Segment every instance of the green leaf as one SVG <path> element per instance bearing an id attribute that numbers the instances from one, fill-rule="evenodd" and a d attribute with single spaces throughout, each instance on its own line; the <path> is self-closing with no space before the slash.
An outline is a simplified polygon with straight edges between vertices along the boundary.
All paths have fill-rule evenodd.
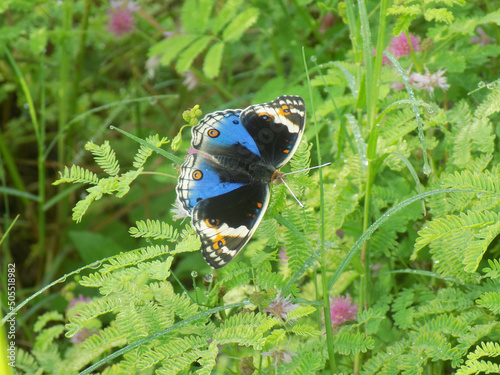
<path id="1" fill-rule="evenodd" d="M 442 8 L 436 9 L 438 8 L 431 8 L 425 10 L 424 15 L 425 20 L 430 21 L 443 22 L 447 24 L 451 24 L 454 20 L 454 17 L 452 13 L 446 9 Z"/>
<path id="2" fill-rule="evenodd" d="M 233 19 L 242 3 L 243 3 L 243 0 L 229 0 L 225 2 L 222 8 L 219 12 L 215 21 L 215 23 L 212 29 L 213 33 L 215 34 L 219 33 L 226 24 Z"/>
<path id="3" fill-rule="evenodd" d="M 202 53 L 212 39 L 212 37 L 208 36 L 203 36 L 190 45 L 186 50 L 182 52 L 176 64 L 176 69 L 179 73 L 183 73 L 187 71 L 191 66 L 194 60 L 198 55 Z"/>
<path id="4" fill-rule="evenodd" d="M 175 35 L 156 44 L 151 47 L 148 53 L 149 56 L 162 55 L 161 62 L 162 65 L 169 65 L 177 56 L 177 55 L 195 40 L 199 37 L 195 35 Z"/>
<path id="5" fill-rule="evenodd" d="M 203 67 L 204 74 L 211 79 L 216 77 L 219 75 L 223 51 L 224 49 L 225 43 L 221 41 L 213 45 L 209 50 L 206 55 Z"/>
<path id="6" fill-rule="evenodd" d="M 500 292 L 486 292 L 476 301 L 479 306 L 489 309 L 492 313 L 496 314 L 500 314 Z"/>
<path id="7" fill-rule="evenodd" d="M 182 8 L 181 17 L 181 22 L 185 33 L 196 34 L 202 35 L 207 31 L 210 19 L 212 15 L 212 10 L 216 0 L 185 0 Z"/>
<path id="8" fill-rule="evenodd" d="M 223 40 L 227 42 L 231 42 L 240 39 L 243 33 L 257 21 L 259 13 L 259 10 L 256 8 L 248 8 L 237 16 L 233 20 L 226 28 L 223 33 Z"/>
<path id="9" fill-rule="evenodd" d="M 30 47 L 31 51 L 36 54 L 40 54 L 45 50 L 48 38 L 47 29 L 45 28 L 38 28 L 40 29 L 35 29 L 30 35 L 30 41 L 29 39 Z"/>

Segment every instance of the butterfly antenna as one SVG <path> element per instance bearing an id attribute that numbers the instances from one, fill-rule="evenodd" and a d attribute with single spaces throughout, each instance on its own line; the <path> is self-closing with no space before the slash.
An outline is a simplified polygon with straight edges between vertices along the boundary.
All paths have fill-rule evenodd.
<path id="1" fill-rule="evenodd" d="M 306 171 L 323 167 L 330 165 L 331 165 L 331 162 L 328 162 L 320 165 L 307 168 L 295 171 L 284 173 L 284 175 L 289 175 L 301 172 Z"/>
<path id="2" fill-rule="evenodd" d="M 297 202 L 302 209 L 304 206 L 298 199 L 293 192 L 286 182 L 284 178 L 279 178 L 281 181 L 287 188 L 293 197 Z"/>

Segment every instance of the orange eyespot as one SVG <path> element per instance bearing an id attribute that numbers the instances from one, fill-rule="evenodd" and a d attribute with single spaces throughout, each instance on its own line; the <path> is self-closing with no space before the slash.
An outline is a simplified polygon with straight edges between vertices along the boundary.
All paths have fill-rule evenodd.
<path id="1" fill-rule="evenodd" d="M 203 173 L 199 170 L 195 170 L 192 174 L 193 179 L 196 180 L 201 180 L 203 177 Z"/>
<path id="2" fill-rule="evenodd" d="M 217 254 L 226 244 L 226 243 L 225 239 L 220 236 L 217 236 L 215 240 L 213 242 L 212 248 L 217 251 Z"/>
<path id="3" fill-rule="evenodd" d="M 260 112 L 262 113 L 258 113 L 258 116 L 263 119 L 267 121 L 268 120 L 270 120 L 274 117 L 270 114 L 265 112 Z"/>
<path id="4" fill-rule="evenodd" d="M 205 224 L 209 227 L 218 227 L 219 223 L 219 220 L 214 218 L 208 218 L 210 219 L 205 219 Z"/>
<path id="5" fill-rule="evenodd" d="M 281 108 L 282 113 L 283 115 L 287 115 L 291 113 L 290 111 L 290 107 L 287 105 L 283 105 Z"/>
<path id="6" fill-rule="evenodd" d="M 220 135 L 220 131 L 216 130 L 218 129 L 209 129 L 207 133 L 209 137 L 214 138 L 218 137 Z"/>

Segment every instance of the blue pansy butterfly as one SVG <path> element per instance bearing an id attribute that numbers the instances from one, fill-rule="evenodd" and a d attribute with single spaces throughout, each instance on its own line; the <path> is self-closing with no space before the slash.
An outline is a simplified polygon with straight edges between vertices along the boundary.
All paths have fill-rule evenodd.
<path id="1" fill-rule="evenodd" d="M 215 269 L 222 267 L 232 260 L 249 240 L 262 220 L 270 199 L 270 183 L 281 176 L 278 170 L 290 160 L 299 144 L 304 131 L 305 117 L 305 103 L 300 96 L 280 96 L 275 100 L 267 103 L 250 106 L 243 110 L 226 110 L 207 114 L 192 130 L 192 146 L 195 151 L 187 157 L 181 168 L 180 175 L 176 189 L 180 206 L 192 219 L 192 224 L 201 241 L 201 251 L 207 263 Z"/>

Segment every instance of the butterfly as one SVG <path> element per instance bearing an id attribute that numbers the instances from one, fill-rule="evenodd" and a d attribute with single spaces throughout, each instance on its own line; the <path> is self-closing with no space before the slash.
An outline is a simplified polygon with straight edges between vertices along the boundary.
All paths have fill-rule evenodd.
<path id="1" fill-rule="evenodd" d="M 176 191 L 180 208 L 192 219 L 192 224 L 201 241 L 201 251 L 206 262 L 213 268 L 217 269 L 223 267 L 234 258 L 250 239 L 264 216 L 270 199 L 270 183 L 283 176 L 278 170 L 291 159 L 299 144 L 304 131 L 306 113 L 304 100 L 300 97 L 286 95 L 268 103 L 252 105 L 244 109 L 230 109 L 207 114 L 192 130 L 192 153 L 188 155 L 181 167 Z"/>

